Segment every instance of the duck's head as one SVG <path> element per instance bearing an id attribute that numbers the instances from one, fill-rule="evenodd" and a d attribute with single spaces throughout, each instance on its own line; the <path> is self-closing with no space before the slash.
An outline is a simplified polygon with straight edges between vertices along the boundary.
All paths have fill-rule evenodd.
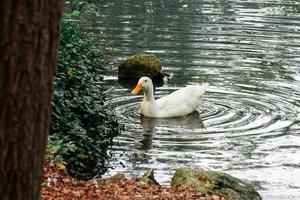
<path id="1" fill-rule="evenodd" d="M 151 79 L 147 77 L 141 77 L 138 82 L 136 86 L 132 91 L 131 93 L 134 94 L 138 94 L 140 90 L 144 89 L 143 90 L 145 91 L 150 90 L 148 89 L 153 88 L 153 84 Z"/>

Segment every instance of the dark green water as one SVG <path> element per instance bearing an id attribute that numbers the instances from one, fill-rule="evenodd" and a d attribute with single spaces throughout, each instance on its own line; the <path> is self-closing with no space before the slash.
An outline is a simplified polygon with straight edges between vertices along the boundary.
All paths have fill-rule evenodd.
<path id="1" fill-rule="evenodd" d="M 108 0 L 101 2 L 99 16 L 91 17 L 85 25 L 88 30 L 99 36 L 99 44 L 107 44 L 111 51 L 113 61 L 108 67 L 105 80 L 106 86 L 114 88 L 113 98 L 107 104 L 114 108 L 121 123 L 125 124 L 126 128 L 122 135 L 116 139 L 116 154 L 111 162 L 116 167 L 107 174 L 123 171 L 129 176 L 140 176 L 147 169 L 154 168 L 159 182 L 167 185 L 175 169 L 181 166 L 199 167 L 214 170 L 222 170 L 242 179 L 253 182 L 264 199 L 271 200 L 300 200 L 300 44 L 300 4 L 298 0 L 263 0 L 259 1 L 249 0 L 223 1 L 211 0 L 202 1 L 198 0 L 147 0 L 143 1 L 131 0 Z M 156 90 L 156 96 L 160 97 L 186 85 L 208 82 L 212 85 L 202 99 L 202 105 L 198 110 L 201 116 L 192 116 L 187 120 L 161 120 L 139 119 L 138 110 L 142 96 L 131 96 L 130 91 L 117 83 L 117 66 L 120 61 L 133 54 L 144 52 L 154 53 L 160 60 L 165 70 L 174 76 L 169 82 Z"/>

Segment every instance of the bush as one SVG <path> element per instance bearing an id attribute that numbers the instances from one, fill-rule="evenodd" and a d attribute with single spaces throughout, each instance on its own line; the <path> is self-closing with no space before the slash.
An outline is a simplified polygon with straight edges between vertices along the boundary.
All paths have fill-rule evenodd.
<path id="1" fill-rule="evenodd" d="M 65 164 L 70 175 L 83 179 L 89 179 L 106 171 L 107 167 L 105 163 L 108 157 L 107 152 L 108 148 L 112 145 L 112 139 L 120 132 L 120 127 L 116 120 L 114 120 L 112 113 L 107 110 L 104 106 L 104 102 L 106 97 L 104 89 L 95 83 L 102 81 L 103 77 L 100 75 L 104 61 L 104 56 L 101 50 L 95 47 L 92 42 L 83 40 L 81 38 L 80 30 L 78 26 L 70 23 L 62 23 L 61 38 L 59 54 L 59 65 L 54 82 L 54 91 L 52 103 L 51 124 L 47 157 L 48 160 L 61 162 Z"/>

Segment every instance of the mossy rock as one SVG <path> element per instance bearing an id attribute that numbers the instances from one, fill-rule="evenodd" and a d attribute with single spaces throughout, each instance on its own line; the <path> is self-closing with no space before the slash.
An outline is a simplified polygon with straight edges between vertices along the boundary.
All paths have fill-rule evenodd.
<path id="1" fill-rule="evenodd" d="M 126 180 L 126 178 L 124 174 L 122 173 L 118 173 L 113 176 L 103 179 L 96 179 L 96 180 L 99 184 L 108 183 L 116 183 L 122 180 Z"/>
<path id="2" fill-rule="evenodd" d="M 162 75 L 161 73 L 162 67 L 159 61 L 154 54 L 138 54 L 132 56 L 128 58 L 122 62 L 121 63 L 118 68 L 118 75 L 120 79 L 137 79 L 143 76 L 148 76 L 146 77 L 154 78 Z"/>
<path id="3" fill-rule="evenodd" d="M 180 186 L 191 187 L 201 193 L 216 194 L 221 194 L 225 196 L 229 200 L 261 200 L 261 198 L 257 191 L 255 190 L 254 186 L 230 175 L 225 173 L 213 171 L 198 169 L 182 168 L 178 168 L 176 172 L 172 179 L 171 186 Z"/>
<path id="4" fill-rule="evenodd" d="M 159 183 L 155 180 L 154 175 L 154 171 L 155 170 L 151 169 L 147 171 L 146 171 L 142 178 L 141 178 L 139 182 L 144 185 L 159 185 Z"/>

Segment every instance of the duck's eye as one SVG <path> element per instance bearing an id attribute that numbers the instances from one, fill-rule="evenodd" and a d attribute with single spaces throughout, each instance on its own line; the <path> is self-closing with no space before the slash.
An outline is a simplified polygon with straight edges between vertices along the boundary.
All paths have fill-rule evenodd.
<path id="1" fill-rule="evenodd" d="M 144 82 L 147 82 L 147 80 L 144 80 Z"/>

